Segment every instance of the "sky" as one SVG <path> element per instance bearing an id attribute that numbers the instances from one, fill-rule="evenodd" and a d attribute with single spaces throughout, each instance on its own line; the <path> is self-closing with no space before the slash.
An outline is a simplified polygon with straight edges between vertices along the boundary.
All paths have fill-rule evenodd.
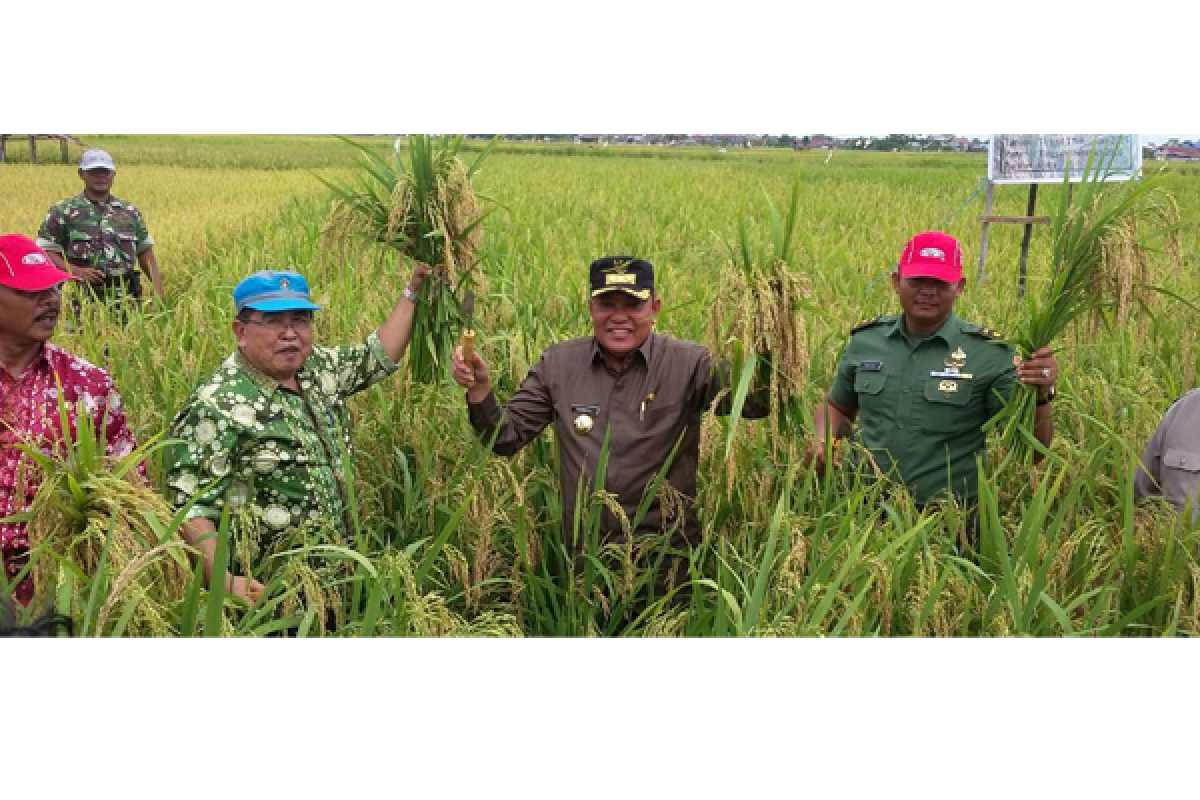
<path id="1" fill-rule="evenodd" d="M 1141 139 L 1146 144 L 1161 144 L 1170 139 L 1179 139 L 1183 142 L 1195 142 L 1196 139 L 1200 139 L 1200 133 L 1141 133 Z M 859 136 L 887 136 L 883 133 L 834 133 L 833 136 L 840 138 L 847 138 Z M 986 139 L 992 135 L 989 133 L 960 133 L 959 136 L 964 136 L 971 139 Z M 803 133 L 798 136 L 809 136 Z"/>

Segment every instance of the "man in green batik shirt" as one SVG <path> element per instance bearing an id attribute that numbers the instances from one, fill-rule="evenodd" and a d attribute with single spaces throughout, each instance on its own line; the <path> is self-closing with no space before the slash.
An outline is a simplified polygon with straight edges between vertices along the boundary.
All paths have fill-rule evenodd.
<path id="1" fill-rule="evenodd" d="M 140 300 L 142 294 L 139 267 L 146 272 L 160 301 L 165 297 L 152 239 L 140 211 L 133 205 L 111 194 L 116 168 L 111 155 L 105 151 L 94 149 L 83 153 L 78 173 L 84 185 L 83 191 L 52 206 L 39 230 L 37 244 L 42 247 L 58 267 L 82 279 L 92 294 L 120 307 L 122 297 L 126 295 Z"/>
<path id="2" fill-rule="evenodd" d="M 171 425 L 170 438 L 183 440 L 169 452 L 166 461 L 167 499 L 177 510 L 189 506 L 183 537 L 202 552 L 209 581 L 216 549 L 215 531 L 224 510 L 248 512 L 258 524 L 267 546 L 269 538 L 286 530 L 319 523 L 330 524 L 346 536 L 350 530 L 347 476 L 354 474 L 351 428 L 346 399 L 394 373 L 410 339 L 417 294 L 430 268 L 418 264 L 400 302 L 381 327 L 360 346 L 313 347 L 313 313 L 321 308 L 310 302 L 306 280 L 298 273 L 269 271 L 252 274 L 233 290 L 237 314 L 232 327 L 239 347 L 190 397 Z M 253 601 L 264 587 L 248 575 L 230 575 L 226 581 L 228 590 Z M 244 571 L 256 565 L 241 564 Z"/>
<path id="3" fill-rule="evenodd" d="M 956 317 L 952 308 L 964 289 L 961 248 L 955 238 L 940 232 L 925 232 L 910 240 L 891 279 L 903 312 L 900 316 L 884 315 L 855 328 L 843 354 L 828 399 L 817 406 L 814 416 L 816 435 L 806 454 L 820 472 L 825 468 L 826 433 L 846 438 L 857 418 L 861 443 L 881 472 L 897 477 L 908 487 L 920 507 L 949 494 L 970 507 L 978 494 L 976 456 L 984 454 L 986 441 L 982 426 L 1005 407 L 1017 380 L 1039 389 L 1035 437 L 1048 448 L 1054 429 L 1051 403 L 1058 374 L 1056 359 L 1047 347 L 1021 363 L 998 333 Z"/>

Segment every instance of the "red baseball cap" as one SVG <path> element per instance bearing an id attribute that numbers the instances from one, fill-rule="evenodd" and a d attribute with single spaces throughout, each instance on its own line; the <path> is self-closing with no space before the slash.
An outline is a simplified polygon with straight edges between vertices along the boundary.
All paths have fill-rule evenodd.
<path id="1" fill-rule="evenodd" d="M 962 251 L 956 239 L 950 235 L 937 231 L 919 233 L 909 241 L 901 257 L 898 267 L 901 277 L 930 277 L 948 283 L 958 283 L 962 278 Z"/>
<path id="2" fill-rule="evenodd" d="M 39 291 L 53 287 L 69 280 L 79 280 L 72 275 L 57 268 L 46 253 L 30 238 L 17 234 L 0 235 L 0 285 L 23 291 Z"/>

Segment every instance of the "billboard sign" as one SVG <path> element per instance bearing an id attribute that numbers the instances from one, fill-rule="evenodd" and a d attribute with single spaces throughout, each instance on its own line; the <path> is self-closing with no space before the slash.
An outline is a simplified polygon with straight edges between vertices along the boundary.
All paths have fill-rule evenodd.
<path id="1" fill-rule="evenodd" d="M 1001 184 L 1062 183 L 1068 168 L 1072 183 L 1080 181 L 1094 144 L 1097 162 L 1107 164 L 1116 147 L 1116 154 L 1109 169 L 1108 180 L 1128 180 L 1139 176 L 1142 164 L 1142 155 L 1139 136 L 1135 134 L 993 134 L 990 139 L 988 169 L 988 177 L 991 182 Z"/>

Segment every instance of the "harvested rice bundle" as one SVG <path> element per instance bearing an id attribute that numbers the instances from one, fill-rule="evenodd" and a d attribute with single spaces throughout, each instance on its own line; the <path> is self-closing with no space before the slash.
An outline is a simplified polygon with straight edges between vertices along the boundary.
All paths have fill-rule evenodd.
<path id="1" fill-rule="evenodd" d="M 496 140 L 483 151 L 468 169 L 459 158 L 463 136 L 409 136 L 407 165 L 397 152 L 395 167 L 357 143 L 349 142 L 363 153 L 357 181 L 345 185 L 322 180 L 334 194 L 335 202 L 325 228 L 325 242 L 338 245 L 355 238 L 382 244 L 434 268 L 436 280 L 426 282 L 416 311 L 409 360 L 410 375 L 419 382 L 432 383 L 440 379 L 454 346 L 457 331 L 464 326 L 459 296 L 479 283 L 478 261 L 484 216 L 471 181 Z"/>
<path id="2" fill-rule="evenodd" d="M 753 252 L 744 218 L 739 218 L 738 248 L 726 243 L 731 262 L 723 272 L 719 290 L 726 302 L 714 304 L 712 330 L 719 332 L 718 350 L 730 351 L 736 385 L 748 358 L 760 359 L 760 378 L 765 379 L 769 369 L 772 429 L 775 434 L 801 424 L 803 411 L 799 402 L 808 361 L 807 332 L 802 309 L 810 294 L 806 280 L 791 269 L 791 242 L 798 214 L 799 179 L 794 182 L 787 218 L 781 218 L 770 198 L 766 198 L 772 236 L 769 244 Z"/>
<path id="3" fill-rule="evenodd" d="M 1171 202 L 1153 179 L 1105 183 L 1114 173 L 1112 165 L 1120 148 L 1116 146 L 1107 154 L 1091 153 L 1076 191 L 1068 191 L 1070 176 L 1065 177 L 1061 204 L 1054 218 L 1052 232 L 1054 274 L 1046 294 L 1032 297 L 1032 308 L 1020 325 L 1013 340 L 1019 358 L 1028 358 L 1034 351 L 1049 346 L 1080 316 L 1114 305 L 1120 310 L 1122 291 L 1132 298 L 1132 287 L 1137 284 L 1137 260 L 1119 255 L 1130 250 L 1130 232 L 1137 229 L 1138 220 L 1160 220 L 1168 218 Z M 1011 460 L 1027 464 L 1041 445 L 1034 438 L 1037 388 L 1018 383 L 1005 410 L 986 427 L 1000 427 Z"/>
<path id="4" fill-rule="evenodd" d="M 101 437 L 92 429 L 89 416 L 81 413 L 75 439 L 64 444 L 64 452 L 50 456 L 29 445 L 22 448 L 45 476 L 32 504 L 28 529 L 31 551 L 31 573 L 35 586 L 47 588 L 80 579 L 87 583 L 83 590 L 74 592 L 59 611 L 71 617 L 80 635 L 114 633 L 131 636 L 163 636 L 179 634 L 176 608 L 183 599 L 193 575 L 188 548 L 169 524 L 174 514 L 160 493 L 137 477 L 137 467 L 147 456 L 147 445 L 113 464 L 105 457 Z M 115 621 L 112 630 L 104 629 L 110 620 Z"/>

